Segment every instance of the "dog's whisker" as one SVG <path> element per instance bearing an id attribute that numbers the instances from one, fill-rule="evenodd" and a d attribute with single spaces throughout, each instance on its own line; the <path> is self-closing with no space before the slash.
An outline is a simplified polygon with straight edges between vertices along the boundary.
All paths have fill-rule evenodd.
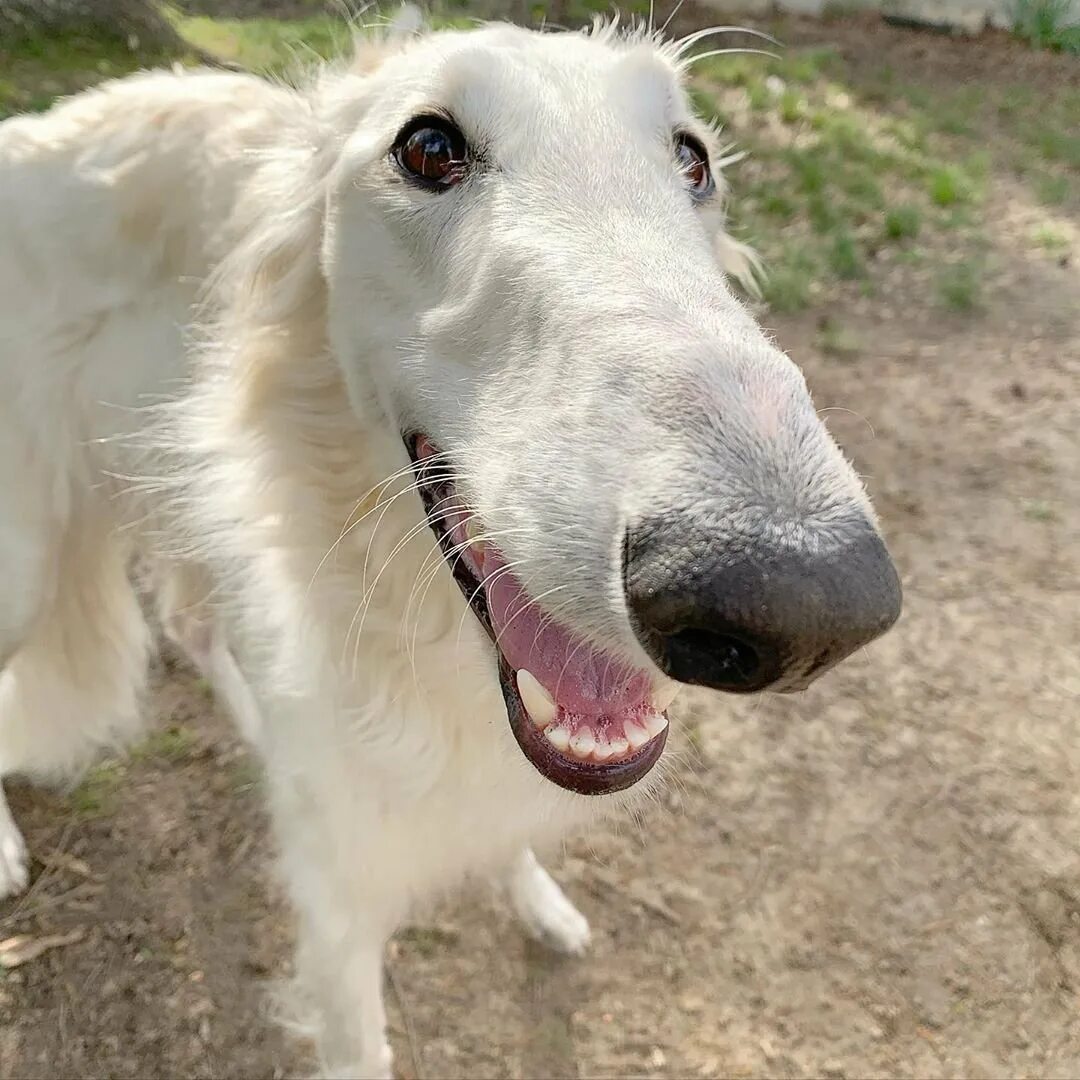
<path id="1" fill-rule="evenodd" d="M 716 26 L 695 31 L 672 43 L 675 58 L 681 58 L 686 51 L 701 41 L 709 37 L 725 34 L 740 34 L 764 40 L 778 47 L 782 47 L 781 42 L 768 33 L 750 27 L 730 25 L 731 26 Z"/>
<path id="2" fill-rule="evenodd" d="M 771 51 L 749 48 L 727 48 L 723 49 L 711 50 L 701 53 L 696 53 L 680 59 L 679 64 L 680 68 L 685 70 L 695 63 L 709 58 L 728 55 L 759 55 L 778 60 L 781 59 L 780 55 Z"/>
<path id="3" fill-rule="evenodd" d="M 686 0 L 677 0 L 677 2 L 673 7 L 666 20 L 656 33 L 655 37 L 662 42 L 669 26 L 681 9 Z M 652 8 L 650 5 L 650 23 L 651 21 L 651 14 Z"/>
<path id="4" fill-rule="evenodd" d="M 422 593 L 416 603 L 416 612 L 413 636 L 413 651 L 415 655 L 415 644 L 422 606 L 432 585 L 442 571 L 444 561 L 452 567 L 457 559 L 471 546 L 478 541 L 490 544 L 494 539 L 523 531 L 520 527 L 500 530 L 495 533 L 487 533 L 454 546 L 443 553 L 441 541 L 437 541 L 425 559 L 411 589 L 403 617 L 403 624 L 407 622 L 414 597 L 417 593 L 419 583 L 423 577 Z M 431 567 L 425 571 L 429 560 L 433 560 Z M 463 616 L 468 612 L 467 604 Z"/>

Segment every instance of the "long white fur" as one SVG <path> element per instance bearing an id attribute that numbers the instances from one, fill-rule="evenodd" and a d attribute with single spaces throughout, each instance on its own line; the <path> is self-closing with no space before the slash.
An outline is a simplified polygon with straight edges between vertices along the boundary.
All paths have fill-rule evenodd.
<path id="1" fill-rule="evenodd" d="M 527 850 L 605 813 L 628 813 L 649 783 L 624 796 L 588 800 L 553 787 L 523 759 L 508 728 L 490 647 L 457 591 L 426 527 L 400 437 L 403 426 L 421 426 L 454 452 L 464 491 L 534 594 L 570 625 L 644 667 L 650 663 L 630 633 L 619 586 L 617 523 L 666 497 L 691 503 L 706 479 L 737 500 L 754 477 L 702 476 L 682 421 L 703 408 L 725 424 L 702 434 L 723 465 L 726 453 L 796 463 L 793 490 L 813 487 L 821 514 L 864 501 L 860 486 L 818 423 L 797 370 L 769 343 L 725 285 L 712 243 L 718 231 L 728 269 L 748 269 L 722 230 L 722 212 L 695 209 L 671 163 L 671 128 L 689 126 L 710 142 L 682 95 L 680 53 L 646 33 L 547 36 L 497 25 L 466 34 L 401 33 L 361 43 L 351 64 L 325 69 L 299 91 L 235 74 L 153 73 L 106 85 L 37 116 L 0 124 L 0 663 L 0 775 L 62 776 L 137 730 L 148 638 L 125 567 L 133 547 L 154 562 L 164 627 L 211 677 L 264 757 L 284 875 L 299 917 L 299 975 L 319 1015 L 318 1049 L 326 1075 L 389 1075 L 380 982 L 383 942 L 413 905 L 473 873 L 505 873 L 511 897 L 529 931 L 571 953 L 585 948 L 589 927 Z M 498 163 L 481 187 L 433 197 L 402 184 L 385 159 L 392 135 L 412 113 L 446 106 Z M 26 884 L 25 852 L 0 794 L 0 896 Z"/>

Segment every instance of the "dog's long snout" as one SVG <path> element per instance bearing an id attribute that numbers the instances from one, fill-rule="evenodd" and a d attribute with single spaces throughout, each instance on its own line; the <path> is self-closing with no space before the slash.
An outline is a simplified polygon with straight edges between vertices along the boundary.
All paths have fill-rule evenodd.
<path id="1" fill-rule="evenodd" d="M 771 687 L 793 690 L 884 632 L 899 617 L 902 593 L 896 570 L 876 529 L 863 517 L 841 528 L 818 534 L 799 528 L 768 530 L 769 540 L 730 537 L 707 530 L 683 514 L 645 520 L 628 531 L 625 544 L 624 585 L 636 636 L 654 661 L 674 680 L 732 692 L 752 692 Z"/>

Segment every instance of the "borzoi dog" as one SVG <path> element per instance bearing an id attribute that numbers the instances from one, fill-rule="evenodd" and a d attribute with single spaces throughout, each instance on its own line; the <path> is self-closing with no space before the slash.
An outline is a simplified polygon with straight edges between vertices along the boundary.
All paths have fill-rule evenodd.
<path id="1" fill-rule="evenodd" d="M 149 639 L 127 569 L 132 549 L 152 559 L 164 627 L 215 682 L 262 752 L 286 881 L 299 918 L 298 972 L 319 1017 L 317 1048 L 327 1074 L 386 1075 L 390 1068 L 381 991 L 382 946 L 412 904 L 471 873 L 502 873 L 528 930 L 567 952 L 586 947 L 589 927 L 528 850 L 603 815 L 625 815 L 655 782 L 668 728 L 666 709 L 681 682 L 737 693 L 796 690 L 887 628 L 899 614 L 900 588 L 862 485 L 818 419 L 802 377 L 731 292 L 723 270 L 740 252 L 724 233 L 716 134 L 695 117 L 683 88 L 686 50 L 644 31 L 543 34 L 492 24 L 470 32 L 406 30 L 359 46 L 354 59 L 295 90 L 235 73 L 151 73 L 112 83 L 0 129 L 0 771 L 59 777 L 135 730 Z M 26 853 L 5 805 L 0 821 L 0 893 L 26 883 Z"/>

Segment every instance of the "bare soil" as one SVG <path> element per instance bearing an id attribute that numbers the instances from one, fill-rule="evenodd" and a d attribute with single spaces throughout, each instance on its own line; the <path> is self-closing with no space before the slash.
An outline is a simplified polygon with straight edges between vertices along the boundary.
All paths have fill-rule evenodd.
<path id="1" fill-rule="evenodd" d="M 570 841 L 550 864 L 594 925 L 595 946 L 586 960 L 562 961 L 525 942 L 499 899 L 471 892 L 397 935 L 388 958 L 393 1040 L 402 1077 L 1080 1076 L 1080 292 L 1076 246 L 1052 257 L 1020 242 L 1026 197 L 1005 175 L 991 182 L 991 275 L 982 312 L 963 316 L 938 311 L 900 266 L 871 299 L 854 287 L 827 311 L 856 344 L 839 357 L 817 349 L 819 312 L 769 323 L 807 372 L 816 400 L 868 482 L 905 581 L 906 613 L 893 633 L 798 697 L 733 700 L 694 695 L 683 706 L 676 781 L 643 828 L 628 825 Z M 257 771 L 191 674 L 163 665 L 152 702 L 165 734 L 73 796 L 16 788 L 12 801 L 38 859 L 30 895 L 0 907 L 0 940 L 16 934 L 79 936 L 0 976 L 0 1074 L 11 1077 L 286 1076 L 311 1068 L 304 1041 L 285 1034 L 268 1017 L 267 988 L 288 972 L 289 923 L 273 878 Z M 884 48 L 917 53 L 936 80 L 993 78 L 1001 53 L 936 37 L 804 28 L 874 62 Z M 1049 94 L 1069 69 L 1053 60 L 1032 75 Z"/>

